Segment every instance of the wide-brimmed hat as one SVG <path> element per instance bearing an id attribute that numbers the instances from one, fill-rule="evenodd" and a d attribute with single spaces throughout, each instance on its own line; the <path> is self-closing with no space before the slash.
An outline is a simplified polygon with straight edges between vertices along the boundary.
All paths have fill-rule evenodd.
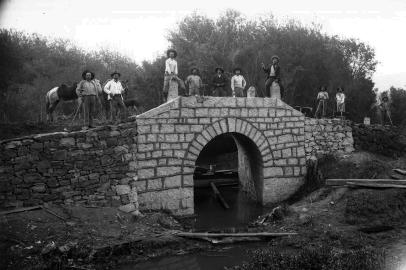
<path id="1" fill-rule="evenodd" d="M 277 55 L 273 55 L 271 58 L 271 60 L 276 59 L 277 59 L 278 63 L 280 59 Z"/>
<path id="2" fill-rule="evenodd" d="M 242 73 L 242 69 L 238 67 L 237 67 L 233 69 L 233 73 L 236 73 L 237 70 L 241 71 L 239 72 Z"/>
<path id="3" fill-rule="evenodd" d="M 121 75 L 122 74 L 117 71 L 113 71 L 115 72 L 111 73 L 111 77 L 115 76 L 114 75 L 114 74 L 118 74 L 119 78 Z"/>
<path id="4" fill-rule="evenodd" d="M 168 49 L 167 52 L 167 57 L 169 58 L 170 51 L 171 52 L 175 53 L 174 54 L 175 59 L 177 56 L 177 51 L 174 49 Z"/>
<path id="5" fill-rule="evenodd" d="M 89 73 L 91 74 L 91 79 L 93 80 L 95 77 L 95 73 L 92 72 L 88 70 L 85 70 L 84 72 L 83 70 L 82 77 L 85 81 L 86 77 L 86 74 Z"/>
<path id="6" fill-rule="evenodd" d="M 190 71 L 192 74 L 195 69 L 198 73 L 199 71 L 200 70 L 196 67 L 192 67 L 190 70 Z"/>
<path id="7" fill-rule="evenodd" d="M 219 69 L 222 73 L 224 73 L 224 69 L 221 67 L 216 67 L 215 70 L 216 74 Z"/>

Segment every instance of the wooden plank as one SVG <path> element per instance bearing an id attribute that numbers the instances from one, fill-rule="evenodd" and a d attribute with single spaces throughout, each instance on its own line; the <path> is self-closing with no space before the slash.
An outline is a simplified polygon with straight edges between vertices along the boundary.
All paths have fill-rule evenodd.
<path id="1" fill-rule="evenodd" d="M 200 237 L 198 238 L 205 237 L 277 237 L 286 236 L 297 235 L 297 233 L 293 232 L 288 232 L 290 233 L 284 232 L 280 233 L 268 232 L 238 233 L 214 233 L 204 232 L 200 233 L 186 232 L 178 232 L 180 233 L 176 233 L 176 235 L 184 237 L 192 237 L 190 238 L 196 237 Z"/>
<path id="2" fill-rule="evenodd" d="M 363 183 L 351 182 L 347 182 L 347 186 L 348 185 L 351 187 L 360 187 L 377 188 L 401 188 L 406 189 L 406 185 L 387 184 L 373 183 Z"/>
<path id="3" fill-rule="evenodd" d="M 229 206 L 217 188 L 213 182 L 210 183 L 210 184 L 212 188 L 214 193 L 221 203 L 225 209 L 229 209 L 230 208 Z"/>
<path id="4" fill-rule="evenodd" d="M 6 215 L 16 213 L 22 212 L 35 210 L 40 209 L 43 207 L 41 206 L 34 206 L 30 207 L 27 207 L 14 209 L 12 210 L 4 211 L 0 212 L 0 215 Z"/>
<path id="5" fill-rule="evenodd" d="M 406 180 L 382 179 L 327 179 L 326 182 L 326 186 L 341 186 L 346 185 L 347 182 L 366 183 L 372 183 L 399 184 L 406 184 Z"/>
<path id="6" fill-rule="evenodd" d="M 196 179 L 194 182 L 194 186 L 197 187 L 207 187 L 211 186 L 211 182 L 215 183 L 217 186 L 228 185 L 238 185 L 238 180 L 233 178 L 220 178 L 216 179 Z"/>

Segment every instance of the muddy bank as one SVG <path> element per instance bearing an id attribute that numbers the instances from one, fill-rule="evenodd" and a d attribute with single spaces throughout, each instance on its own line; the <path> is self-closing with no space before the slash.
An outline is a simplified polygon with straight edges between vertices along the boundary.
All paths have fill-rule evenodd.
<path id="1" fill-rule="evenodd" d="M 0 264 L 9 269 L 115 269 L 154 269 L 150 266 L 165 259 L 179 262 L 179 255 L 184 261 L 205 262 L 197 265 L 202 269 L 203 265 L 209 265 L 210 269 L 223 269 L 224 264 L 233 267 L 226 261 L 235 256 L 236 269 L 258 269 L 258 262 L 263 260 L 265 269 L 279 265 L 276 269 L 308 269 L 301 264 L 306 257 L 308 263 L 315 265 L 321 261 L 330 263 L 315 269 L 347 269 L 330 267 L 355 261 L 365 262 L 358 269 L 381 266 L 381 255 L 385 265 L 397 270 L 394 266 L 399 266 L 406 257 L 406 200 L 406 191 L 394 189 L 379 190 L 321 187 L 308 194 L 303 193 L 301 198 L 286 204 L 276 218 L 271 218 L 260 224 L 253 222 L 239 225 L 238 229 L 220 229 L 225 231 L 264 232 L 298 232 L 294 236 L 264 239 L 251 249 L 247 243 L 232 245 L 215 245 L 203 240 L 194 240 L 177 237 L 175 232 L 193 230 L 191 219 L 177 219 L 166 213 L 145 213 L 144 217 L 138 219 L 112 208 L 97 208 L 49 206 L 58 217 L 43 210 L 39 210 L 0 216 Z M 355 153 L 350 155 L 327 159 L 320 163 L 320 171 L 324 178 L 368 178 L 376 174 L 378 178 L 388 178 L 393 167 L 405 168 L 406 164 L 405 159 L 392 159 L 366 153 Z M 237 248 L 238 252 L 226 253 L 229 247 Z M 190 268 L 183 269 L 196 269 L 196 264 L 191 264 Z M 219 229 L 204 227 L 207 231 Z M 284 263 L 290 264 L 293 268 L 287 268 Z M 251 254 L 243 255 L 249 249 Z M 217 256 L 203 256 L 208 253 Z M 345 257 L 352 260 L 344 262 Z M 210 218 L 208 211 L 205 217 Z M 225 259 L 219 259 L 223 254 Z"/>

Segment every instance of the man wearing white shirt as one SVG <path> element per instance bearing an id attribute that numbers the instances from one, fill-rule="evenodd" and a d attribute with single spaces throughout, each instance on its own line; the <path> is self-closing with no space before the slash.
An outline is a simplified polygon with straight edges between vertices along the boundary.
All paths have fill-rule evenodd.
<path id="1" fill-rule="evenodd" d="M 126 112 L 126 108 L 124 103 L 123 101 L 122 94 L 124 91 L 124 89 L 121 82 L 118 78 L 122 75 L 118 72 L 116 71 L 111 74 L 112 79 L 105 84 L 104 88 L 104 92 L 108 95 L 108 99 L 113 109 L 111 118 L 113 118 L 112 120 L 116 121 L 117 117 L 117 112 L 120 111 L 120 117 L 121 119 L 125 116 Z"/>
<path id="2" fill-rule="evenodd" d="M 169 49 L 167 52 L 167 59 L 165 62 L 165 74 L 164 79 L 163 94 L 164 102 L 177 97 L 178 96 L 178 92 L 176 92 L 176 87 L 175 89 L 171 88 L 172 93 L 169 93 L 170 88 L 169 85 L 171 80 L 175 80 L 182 89 L 185 89 L 185 85 L 183 81 L 178 76 L 178 69 L 177 62 L 175 58 L 177 57 L 177 52 L 173 49 Z"/>
<path id="3" fill-rule="evenodd" d="M 241 74 L 241 70 L 240 68 L 236 68 L 234 69 L 234 73 L 235 75 L 231 78 L 231 82 L 232 96 L 235 97 L 244 97 L 244 91 L 246 84 L 246 82 L 244 78 Z"/>
<path id="4" fill-rule="evenodd" d="M 339 113 L 342 118 L 345 111 L 345 94 L 343 93 L 343 89 L 344 88 L 340 87 L 338 88 L 337 89 L 336 98 L 337 108 L 336 108 L 338 113 Z"/>

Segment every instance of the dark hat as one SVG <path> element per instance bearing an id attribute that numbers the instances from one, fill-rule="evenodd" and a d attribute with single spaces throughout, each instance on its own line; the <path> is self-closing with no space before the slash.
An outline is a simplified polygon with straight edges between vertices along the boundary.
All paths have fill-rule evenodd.
<path id="1" fill-rule="evenodd" d="M 224 69 L 221 67 L 216 67 L 215 71 L 217 74 L 218 69 L 219 70 L 222 72 L 220 73 L 224 73 Z"/>
<path id="2" fill-rule="evenodd" d="M 338 87 L 337 90 L 337 92 L 343 92 L 345 90 L 341 87 Z"/>
<path id="3" fill-rule="evenodd" d="M 242 72 L 241 68 L 237 67 L 233 69 L 233 73 L 236 73 L 237 70 L 239 70 L 241 74 Z"/>
<path id="4" fill-rule="evenodd" d="M 174 54 L 175 59 L 177 56 L 177 51 L 174 49 L 168 49 L 167 52 L 167 57 L 169 58 L 170 51 L 171 52 L 175 53 Z"/>
<path id="5" fill-rule="evenodd" d="M 195 69 L 198 73 L 199 71 L 200 70 L 196 67 L 192 67 L 190 71 L 192 74 Z"/>
<path id="6" fill-rule="evenodd" d="M 273 55 L 271 59 L 271 60 L 276 59 L 277 59 L 279 63 L 280 58 L 276 55 Z"/>
<path id="7" fill-rule="evenodd" d="M 115 76 L 114 75 L 114 74 L 118 74 L 118 76 L 122 76 L 120 75 L 122 74 L 117 71 L 113 71 L 115 72 L 111 73 L 111 77 Z"/>
<path id="8" fill-rule="evenodd" d="M 93 80 L 95 78 L 95 74 L 92 72 L 88 70 L 85 70 L 84 72 L 83 70 L 82 77 L 85 81 L 86 77 L 86 74 L 89 73 L 91 74 L 91 79 Z"/>

